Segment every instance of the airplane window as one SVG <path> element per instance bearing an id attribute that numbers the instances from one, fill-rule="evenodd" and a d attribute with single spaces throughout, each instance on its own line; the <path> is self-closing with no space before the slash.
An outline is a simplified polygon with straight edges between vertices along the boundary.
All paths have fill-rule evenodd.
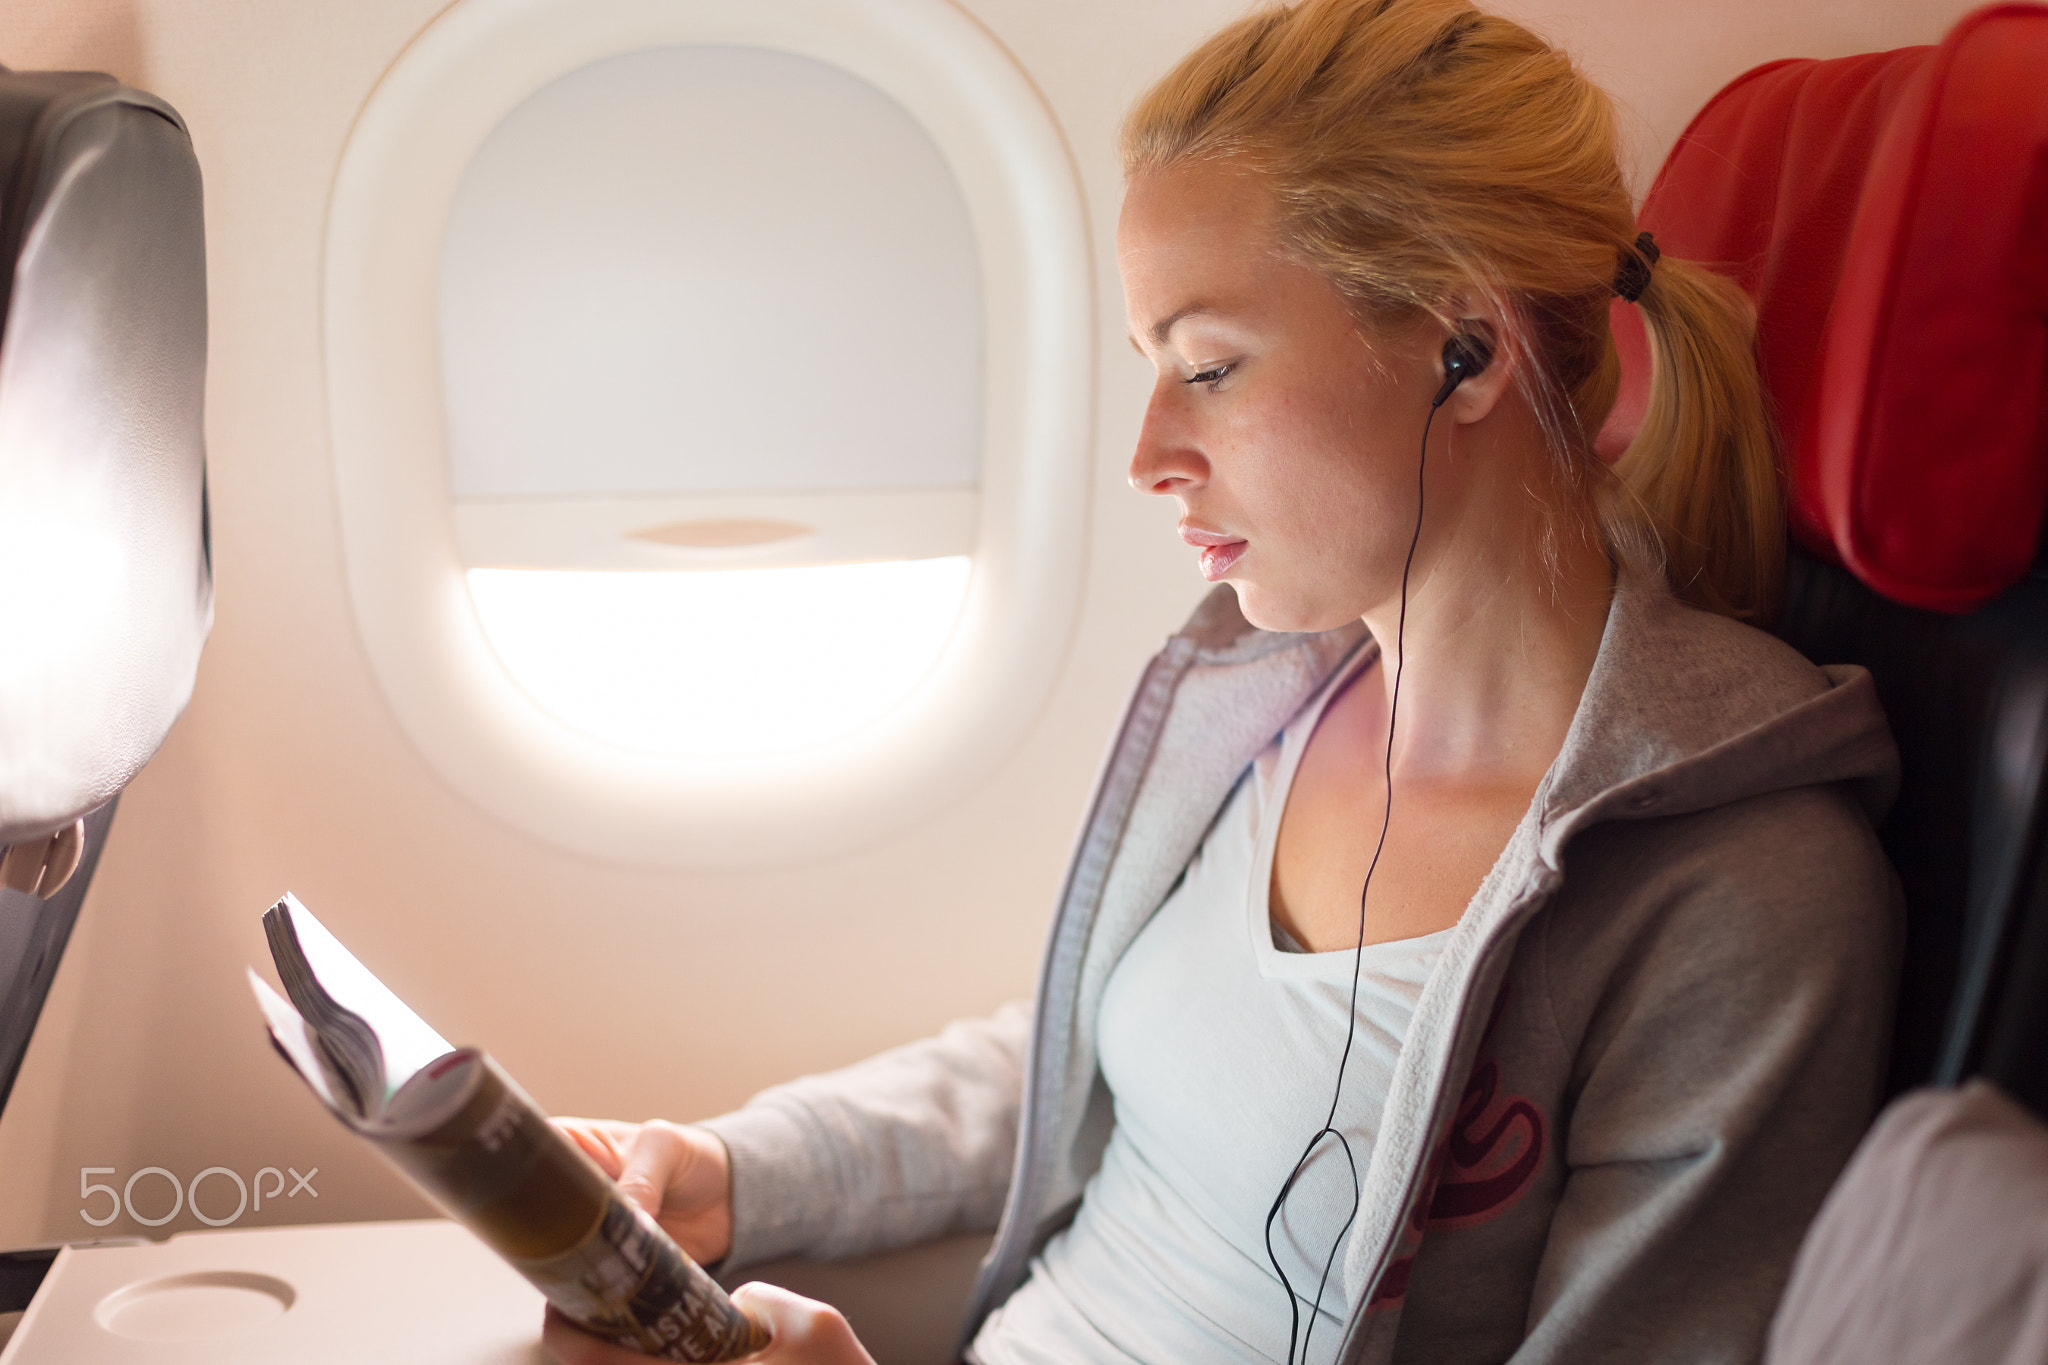
<path id="1" fill-rule="evenodd" d="M 951 0 L 698 6 L 666 0 L 463 0 L 417 33 L 368 94 L 337 165 L 325 238 L 323 302 L 328 409 L 341 543 L 363 657 L 415 753 L 456 792 L 514 831 L 608 860 L 659 866 L 758 866 L 854 849 L 939 814 L 1020 750 L 1064 668 L 1087 558 L 1097 323 L 1088 227 L 1073 159 L 1047 105 L 1009 53 Z"/>
<path id="2" fill-rule="evenodd" d="M 524 690 L 566 723 L 608 743 L 653 752 L 722 757 L 800 749 L 857 729 L 903 700 L 934 665 L 965 597 L 979 479 L 982 316 L 979 265 L 968 210 L 937 146 L 901 106 L 850 73 L 802 56 L 757 48 L 698 45 L 633 53 L 585 66 L 531 95 L 493 129 L 463 176 L 442 243 L 439 288 L 443 395 L 457 536 L 482 624 L 499 659 Z"/>

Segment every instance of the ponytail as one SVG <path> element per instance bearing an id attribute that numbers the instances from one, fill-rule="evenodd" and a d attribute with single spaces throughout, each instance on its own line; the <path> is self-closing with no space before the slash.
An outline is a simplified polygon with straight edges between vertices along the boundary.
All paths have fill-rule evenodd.
<path id="1" fill-rule="evenodd" d="M 1695 605 L 1742 619 L 1767 623 L 1775 613 L 1784 569 L 1785 515 L 1772 426 L 1767 415 L 1753 351 L 1755 312 L 1748 297 L 1735 283 L 1694 263 L 1666 258 L 1658 262 L 1639 300 L 1652 356 L 1652 377 L 1645 419 L 1615 468 L 1661 547 L 1668 581 L 1675 594 Z"/>

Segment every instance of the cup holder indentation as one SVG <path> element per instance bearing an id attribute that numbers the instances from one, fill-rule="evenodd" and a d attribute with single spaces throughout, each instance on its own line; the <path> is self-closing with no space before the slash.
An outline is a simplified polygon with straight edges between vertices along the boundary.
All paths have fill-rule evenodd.
<path id="1" fill-rule="evenodd" d="M 297 1297 L 290 1284 L 269 1275 L 237 1271 L 202 1271 L 169 1276 L 123 1287 L 100 1301 L 93 1314 L 100 1327 L 116 1336 L 143 1341 L 193 1341 L 236 1335 L 285 1315 Z"/>

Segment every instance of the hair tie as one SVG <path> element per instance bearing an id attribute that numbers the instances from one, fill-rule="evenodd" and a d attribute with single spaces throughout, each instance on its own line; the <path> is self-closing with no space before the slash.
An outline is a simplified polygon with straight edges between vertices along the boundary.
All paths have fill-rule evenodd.
<path id="1" fill-rule="evenodd" d="M 1644 231 L 1636 237 L 1633 250 L 1623 254 L 1611 287 L 1613 292 L 1627 302 L 1636 303 L 1650 281 L 1653 268 L 1661 254 L 1650 232 Z"/>

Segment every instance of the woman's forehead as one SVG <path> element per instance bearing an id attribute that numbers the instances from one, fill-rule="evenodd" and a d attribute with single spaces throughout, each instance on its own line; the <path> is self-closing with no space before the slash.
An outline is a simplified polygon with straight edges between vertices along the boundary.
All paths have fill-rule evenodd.
<path id="1" fill-rule="evenodd" d="M 1129 184 L 1118 229 L 1118 258 L 1136 339 L 1163 343 L 1165 331 L 1184 318 L 1221 318 L 1255 309 L 1277 285 L 1276 274 L 1301 271 L 1280 249 L 1277 206 L 1268 188 L 1250 172 L 1217 163 L 1200 163 L 1141 173 Z"/>
<path id="2" fill-rule="evenodd" d="M 1118 229 L 1119 251 L 1168 247 L 1181 250 L 1198 249 L 1212 243 L 1242 247 L 1249 240 L 1262 239 L 1277 246 L 1278 203 L 1264 179 L 1248 169 L 1222 161 L 1197 161 L 1141 172 L 1128 183 Z"/>

